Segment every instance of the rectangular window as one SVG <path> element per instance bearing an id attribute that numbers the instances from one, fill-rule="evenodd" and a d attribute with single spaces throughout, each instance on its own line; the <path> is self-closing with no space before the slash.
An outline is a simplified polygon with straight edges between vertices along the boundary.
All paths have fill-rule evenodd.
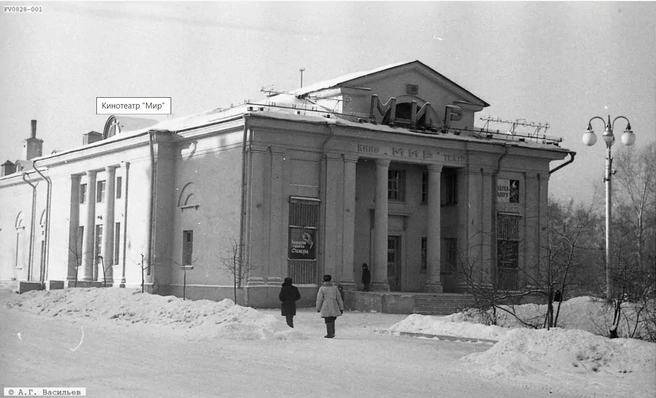
<path id="1" fill-rule="evenodd" d="M 401 202 L 405 202 L 405 171 L 399 170 L 388 170 L 388 199 L 392 201 Z"/>
<path id="2" fill-rule="evenodd" d="M 80 197 L 80 204 L 82 204 L 86 203 L 87 189 L 87 184 L 81 184 L 80 187 L 79 195 Z"/>
<path id="3" fill-rule="evenodd" d="M 453 238 L 443 238 L 442 254 L 443 258 L 443 267 L 441 268 L 441 272 L 451 273 L 457 271 L 457 262 L 458 258 L 457 243 L 457 239 Z"/>
<path id="4" fill-rule="evenodd" d="M 187 230 L 183 232 L 183 237 L 182 260 L 182 265 L 192 265 L 193 259 L 193 230 Z"/>
<path id="5" fill-rule="evenodd" d="M 506 290 L 516 290 L 518 287 L 519 246 L 519 228 L 520 216 L 502 214 L 498 214 L 497 219 L 497 246 L 498 288 Z"/>
<path id="6" fill-rule="evenodd" d="M 441 192 L 442 199 L 441 201 L 443 205 L 448 205 L 457 204 L 457 174 L 453 172 L 445 173 L 442 182 L 442 194 Z"/>
<path id="7" fill-rule="evenodd" d="M 114 247 L 114 264 L 117 265 L 121 262 L 119 260 L 120 256 L 120 252 L 121 232 L 121 223 L 116 221 L 115 225 L 114 238 L 115 238 Z"/>
<path id="8" fill-rule="evenodd" d="M 121 176 L 117 176 L 116 179 L 116 188 L 115 186 L 116 192 L 116 199 L 120 199 L 122 195 L 122 178 Z"/>
<path id="9" fill-rule="evenodd" d="M 422 236 L 421 241 L 421 259 L 420 272 L 426 272 L 427 266 L 427 238 Z"/>
<path id="10" fill-rule="evenodd" d="M 97 203 L 100 203 L 104 202 L 105 198 L 105 189 L 106 181 L 102 180 L 104 181 L 98 181 L 97 184 L 97 189 L 96 193 L 97 199 Z"/>
<path id="11" fill-rule="evenodd" d="M 425 171 L 422 174 L 422 186 L 421 199 L 421 203 L 424 204 L 428 203 L 428 173 L 429 172 Z"/>

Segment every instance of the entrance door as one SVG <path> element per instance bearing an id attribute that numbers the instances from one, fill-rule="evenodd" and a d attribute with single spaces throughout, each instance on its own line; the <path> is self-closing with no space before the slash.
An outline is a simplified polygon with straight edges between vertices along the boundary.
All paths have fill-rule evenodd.
<path id="1" fill-rule="evenodd" d="M 401 236 L 388 236 L 388 245 L 387 264 L 388 282 L 391 291 L 401 291 Z"/>

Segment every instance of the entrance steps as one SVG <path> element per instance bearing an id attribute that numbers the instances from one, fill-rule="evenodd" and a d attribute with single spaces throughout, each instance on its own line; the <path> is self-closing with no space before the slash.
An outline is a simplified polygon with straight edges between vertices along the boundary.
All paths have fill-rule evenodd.
<path id="1" fill-rule="evenodd" d="M 367 292 L 344 290 L 344 295 L 345 305 L 347 309 L 365 312 L 374 312 L 404 314 L 411 314 L 415 313 L 425 315 L 449 315 L 460 311 L 474 305 L 474 297 L 468 294 L 446 293 L 382 292 Z"/>
<path id="2" fill-rule="evenodd" d="M 425 315 L 448 315 L 462 311 L 462 310 L 473 306 L 475 302 L 473 296 L 466 294 L 439 293 L 441 294 L 420 294 L 415 297 L 415 304 L 413 309 L 413 313 Z"/>

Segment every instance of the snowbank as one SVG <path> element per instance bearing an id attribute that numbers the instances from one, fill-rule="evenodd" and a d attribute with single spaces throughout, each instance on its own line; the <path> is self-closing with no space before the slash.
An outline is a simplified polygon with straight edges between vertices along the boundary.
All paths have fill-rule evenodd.
<path id="1" fill-rule="evenodd" d="M 656 344 L 632 339 L 610 339 L 592 334 L 588 332 L 574 329 L 570 330 L 556 328 L 550 330 L 512 329 L 496 344 L 487 351 L 466 356 L 462 359 L 478 366 L 480 373 L 493 376 L 499 375 L 516 376 L 521 375 L 542 374 L 546 372 L 578 373 L 601 372 L 614 374 L 629 373 L 642 373 L 652 378 L 656 371 Z"/>
<path id="2" fill-rule="evenodd" d="M 105 288 L 72 289 L 43 291 L 32 291 L 19 296 L 14 296 L 6 301 L 5 306 L 9 308 L 16 308 L 39 315 L 103 320 L 127 324 L 139 324 L 185 330 L 185 335 L 189 338 L 208 338 L 217 337 L 233 339 L 253 339 L 257 340 L 280 339 L 305 339 L 303 334 L 290 328 L 278 318 L 258 311 L 252 308 L 235 305 L 233 301 L 228 299 L 219 302 L 207 300 L 191 301 L 172 296 L 166 296 L 143 294 L 138 290 Z"/>

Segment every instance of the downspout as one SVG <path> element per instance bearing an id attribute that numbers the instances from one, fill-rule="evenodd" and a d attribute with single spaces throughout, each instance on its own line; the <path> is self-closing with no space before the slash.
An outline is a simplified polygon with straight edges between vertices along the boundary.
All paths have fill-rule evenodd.
<path id="1" fill-rule="evenodd" d="M 491 244 L 492 262 L 491 267 L 494 271 L 494 278 L 496 283 L 498 277 L 497 260 L 497 250 L 496 246 L 497 234 L 497 219 L 496 215 L 497 209 L 497 202 L 496 191 L 498 174 L 501 172 L 501 161 L 508 155 L 508 145 L 504 143 L 504 153 L 497 159 L 497 167 L 492 176 L 492 184 L 491 219 L 491 234 L 492 240 Z"/>
<path id="2" fill-rule="evenodd" d="M 577 152 L 571 152 L 571 151 L 567 153 L 570 155 L 570 160 L 564 163 L 549 171 L 549 174 L 551 174 L 568 165 L 572 163 L 573 163 L 576 153 Z"/>
<path id="3" fill-rule="evenodd" d="M 35 185 L 28 181 L 26 178 L 27 173 L 23 171 L 22 176 L 23 180 L 32 187 L 33 191 L 32 198 L 31 226 L 30 233 L 29 248 L 28 261 L 27 280 L 29 281 L 33 278 L 31 278 L 33 263 L 33 253 L 34 231 L 35 220 L 36 208 L 36 204 L 37 192 L 36 190 L 38 183 Z"/>
<path id="4" fill-rule="evenodd" d="M 150 159 L 151 167 L 150 190 L 149 212 L 148 233 L 148 250 L 147 259 L 148 263 L 147 270 L 147 275 L 151 276 L 151 270 L 153 246 L 153 231 L 155 208 L 154 210 L 155 188 L 155 180 L 156 174 L 155 167 L 156 163 L 155 160 L 153 138 L 156 131 L 154 130 L 148 130 L 149 138 Z"/>
<path id="5" fill-rule="evenodd" d="M 121 281 L 119 286 L 125 288 L 126 284 L 126 269 L 127 247 L 127 234 L 128 230 L 127 226 L 128 222 L 128 214 L 129 192 L 129 170 L 130 162 L 124 162 L 125 168 L 125 187 L 124 208 L 123 231 L 123 240 L 122 263 L 122 268 Z M 143 263 L 139 266 L 143 267 Z M 143 269 L 140 271 L 143 272 Z"/>
<path id="6" fill-rule="evenodd" d="M 239 240 L 240 244 L 238 250 L 239 259 L 235 273 L 239 275 L 237 279 L 237 287 L 241 288 L 242 280 L 242 268 L 244 252 L 244 246 L 246 245 L 244 233 L 245 233 L 246 213 L 246 192 L 248 184 L 247 179 L 247 143 L 249 140 L 249 130 L 247 120 L 244 124 L 243 140 L 242 145 L 242 183 L 241 196 L 240 227 Z"/>
<path id="7" fill-rule="evenodd" d="M 51 199 L 52 193 L 52 182 L 50 178 L 43 175 L 38 169 L 36 165 L 37 160 L 33 160 L 32 162 L 34 170 L 46 181 L 47 185 L 46 215 L 45 225 L 46 223 L 44 242 L 45 240 L 45 247 L 44 254 L 45 258 L 44 265 L 44 270 L 41 271 L 40 282 L 44 283 L 43 282 L 48 279 L 49 267 L 50 228 Z"/>

